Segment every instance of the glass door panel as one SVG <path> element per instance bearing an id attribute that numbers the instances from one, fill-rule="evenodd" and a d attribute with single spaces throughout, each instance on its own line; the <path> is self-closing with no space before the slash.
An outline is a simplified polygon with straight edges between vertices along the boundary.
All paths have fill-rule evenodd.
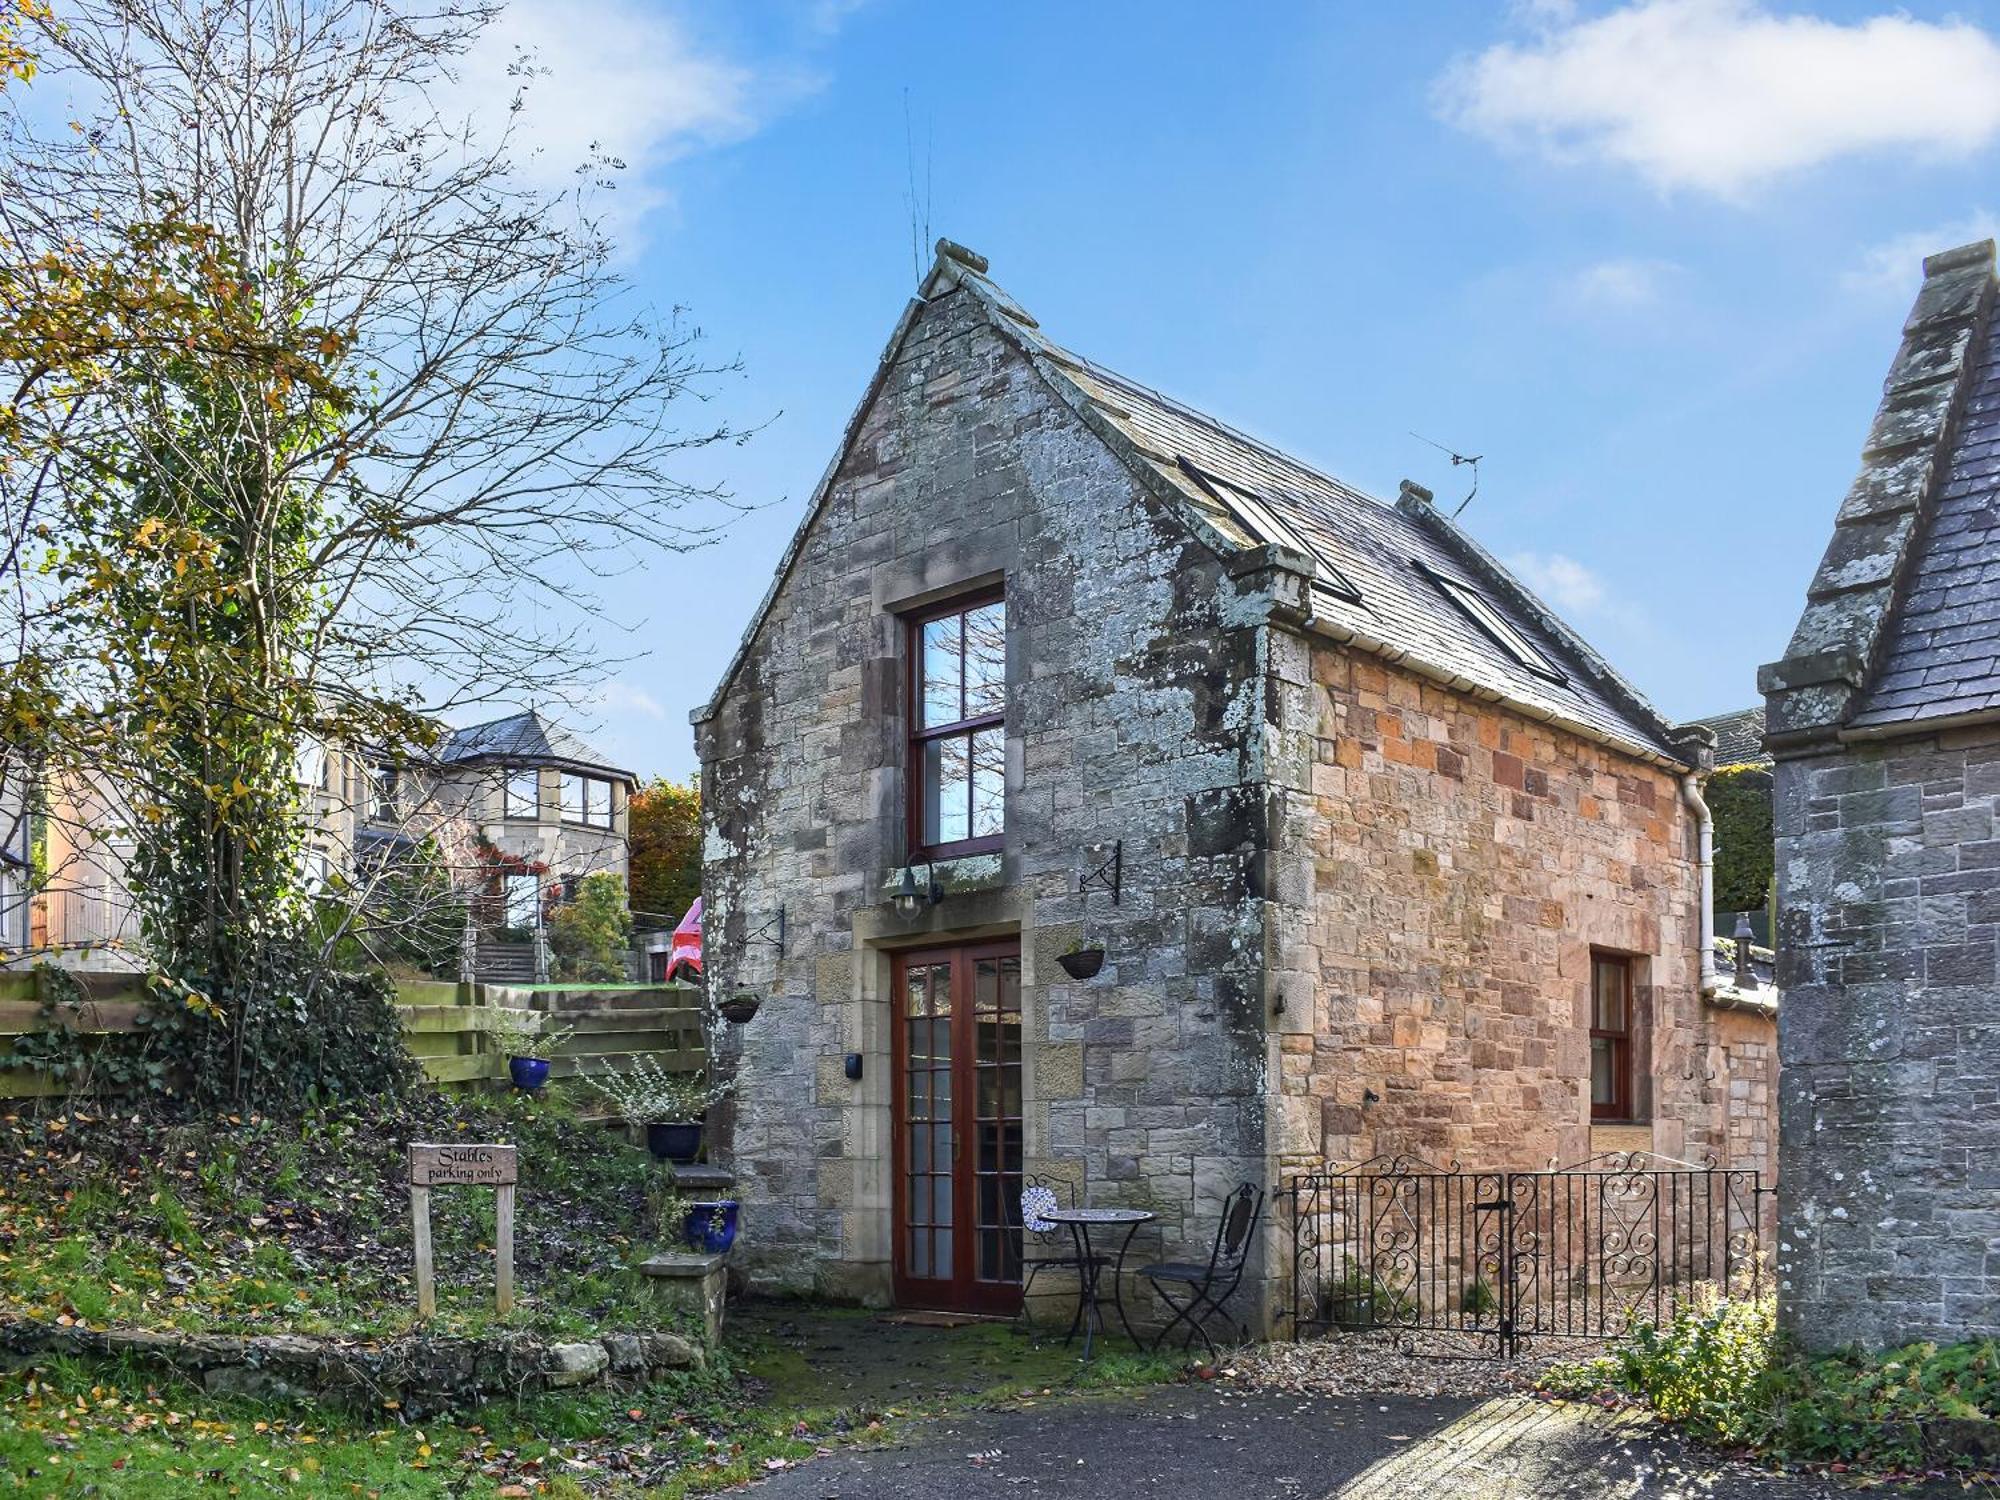
<path id="1" fill-rule="evenodd" d="M 1019 955 L 1014 944 L 986 944 L 968 948 L 908 955 L 900 961 L 896 993 L 896 1282 L 899 1299 L 915 1304 L 1005 1311 L 1018 1306 L 1021 1269 L 1022 1053 Z"/>

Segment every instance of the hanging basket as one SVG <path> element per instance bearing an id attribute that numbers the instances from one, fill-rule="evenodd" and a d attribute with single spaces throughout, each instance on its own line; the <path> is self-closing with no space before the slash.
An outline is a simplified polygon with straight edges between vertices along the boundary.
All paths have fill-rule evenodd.
<path id="1" fill-rule="evenodd" d="M 761 997 L 751 992 L 743 992 L 731 996 L 718 1005 L 718 1011 L 725 1020 L 734 1025 L 745 1025 L 756 1015 L 761 1006 Z"/>
<path id="2" fill-rule="evenodd" d="M 1098 973 L 1104 961 L 1106 951 L 1099 945 L 1063 954 L 1058 957 L 1059 964 L 1071 978 L 1080 981 L 1090 979 Z"/>

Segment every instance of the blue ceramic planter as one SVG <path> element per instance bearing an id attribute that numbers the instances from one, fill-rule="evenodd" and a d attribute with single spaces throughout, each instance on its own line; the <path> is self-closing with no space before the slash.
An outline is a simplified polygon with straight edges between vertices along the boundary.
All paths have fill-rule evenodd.
<path id="1" fill-rule="evenodd" d="M 529 1057 L 510 1057 L 509 1062 L 510 1075 L 514 1086 L 523 1091 L 532 1092 L 540 1089 L 547 1081 L 550 1071 L 550 1062 L 545 1059 Z"/>
<path id="2" fill-rule="evenodd" d="M 711 1253 L 725 1253 L 732 1245 L 737 1232 L 739 1207 L 738 1200 L 714 1200 L 690 1204 L 683 1226 L 684 1238 L 690 1249 Z"/>
<path id="3" fill-rule="evenodd" d="M 687 1122 L 654 1122 L 646 1125 L 647 1146 L 656 1159 L 682 1164 L 692 1163 L 699 1157 L 705 1124 L 701 1121 Z"/>

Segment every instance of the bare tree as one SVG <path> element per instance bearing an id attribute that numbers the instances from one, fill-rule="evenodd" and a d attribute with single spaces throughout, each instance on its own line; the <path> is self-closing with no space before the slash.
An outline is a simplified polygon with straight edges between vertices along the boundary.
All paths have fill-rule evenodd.
<path id="1" fill-rule="evenodd" d="M 616 166 L 582 162 L 574 189 L 554 196 L 524 187 L 510 170 L 510 143 L 446 112 L 456 66 L 499 9 L 483 0 L 79 0 L 37 24 L 38 96 L 66 90 L 79 118 L 45 126 L 11 94 L 0 103 L 0 225 L 9 258 L 0 299 L 0 366 L 12 372 L 0 488 L 0 671 L 13 670 L 0 735 L 55 775 L 111 784 L 154 956 L 195 1001 L 213 1001 L 241 1047 L 253 949 L 273 933 L 302 931 L 311 817 L 295 773 L 299 746 L 427 745 L 441 716 L 479 701 L 560 698 L 593 673 L 595 600 L 584 581 L 705 540 L 726 497 L 682 474 L 691 451 L 738 437 L 721 423 L 679 424 L 726 367 L 703 357 L 698 329 L 635 304 L 590 207 Z M 52 372 L 16 330 L 38 326 L 65 307 L 90 355 Z"/>

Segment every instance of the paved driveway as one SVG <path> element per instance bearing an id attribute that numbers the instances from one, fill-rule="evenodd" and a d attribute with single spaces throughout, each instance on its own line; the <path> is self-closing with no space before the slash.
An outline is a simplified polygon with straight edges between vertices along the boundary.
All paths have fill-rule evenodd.
<path id="1" fill-rule="evenodd" d="M 748 1492 L 760 1500 L 955 1500 L 959 1497 L 1034 1497 L 1038 1500 L 1112 1500 L 1156 1496 L 1182 1500 L 1318 1500 L 1335 1496 L 1377 1500 L 1453 1500 L 1457 1497 L 1572 1497 L 1683 1496 L 1712 1500 L 1791 1500 L 1848 1493 L 1827 1481 L 1769 1476 L 1682 1446 L 1631 1414 L 1510 1397 L 1487 1400 L 1397 1397 L 1312 1398 L 1211 1387 L 1165 1387 L 1132 1396 L 963 1415 L 913 1429 L 906 1444 L 866 1451 L 844 1450 L 770 1477 Z"/>

